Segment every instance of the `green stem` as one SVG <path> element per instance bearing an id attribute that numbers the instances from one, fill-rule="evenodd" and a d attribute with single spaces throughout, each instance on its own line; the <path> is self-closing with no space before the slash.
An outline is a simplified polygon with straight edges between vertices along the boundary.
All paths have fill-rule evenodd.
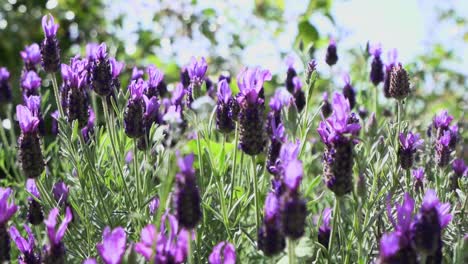
<path id="1" fill-rule="evenodd" d="M 200 134 L 198 130 L 197 132 L 197 152 L 198 160 L 200 171 L 200 185 L 201 193 L 204 193 L 204 189 L 203 191 L 204 185 L 204 173 L 202 155 L 200 139 Z"/>
<path id="2" fill-rule="evenodd" d="M 59 109 L 59 114 L 60 114 L 59 118 L 64 118 L 65 116 L 64 111 L 61 104 L 60 99 L 59 90 L 56 78 L 55 73 L 51 73 L 52 84 L 54 92 L 55 99 L 56 101 L 58 111 Z"/>
<path id="3" fill-rule="evenodd" d="M 260 213 L 259 207 L 258 194 L 258 183 L 256 165 L 256 156 L 252 156 L 252 168 L 253 170 L 252 177 L 254 192 L 254 197 L 255 213 L 256 233 L 257 234 L 258 232 L 260 220 L 259 212 Z"/>
<path id="4" fill-rule="evenodd" d="M 193 244 L 192 237 L 192 233 L 191 231 L 187 232 L 189 233 L 188 250 L 188 264 L 192 264 L 194 263 L 193 258 L 193 251 L 192 242 Z"/>
<path id="5" fill-rule="evenodd" d="M 288 256 L 289 264 L 294 264 L 296 263 L 295 259 L 296 260 L 294 249 L 295 249 L 295 244 L 293 240 L 292 239 L 288 239 Z"/>
<path id="6" fill-rule="evenodd" d="M 133 161 L 134 169 L 136 184 L 137 203 L 138 211 L 141 207 L 141 185 L 139 169 L 138 162 L 138 151 L 137 142 L 136 140 L 132 140 L 134 141 L 134 146 Z"/>
<path id="7" fill-rule="evenodd" d="M 378 101 L 379 91 L 377 86 L 375 86 L 374 93 L 375 93 L 374 96 L 374 112 L 377 119 L 378 113 Z"/>
<path id="8" fill-rule="evenodd" d="M 229 205 L 229 209 L 231 209 L 234 191 L 235 187 L 234 185 L 234 181 L 236 174 L 236 164 L 238 148 L 237 146 L 238 144 L 239 132 L 237 124 L 236 125 L 235 134 L 235 138 L 234 153 L 232 163 L 232 172 L 230 182 L 230 190 Z"/>
<path id="9" fill-rule="evenodd" d="M 333 219 L 332 226 L 328 248 L 328 262 L 329 264 L 331 263 L 332 255 L 333 251 L 332 251 L 335 238 L 337 230 L 338 218 L 339 218 L 340 202 L 338 197 L 335 197 L 334 206 L 332 213 Z"/>

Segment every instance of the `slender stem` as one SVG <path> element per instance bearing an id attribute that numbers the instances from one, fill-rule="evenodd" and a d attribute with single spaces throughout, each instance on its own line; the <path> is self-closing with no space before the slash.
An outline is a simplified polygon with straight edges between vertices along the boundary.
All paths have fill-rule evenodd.
<path id="1" fill-rule="evenodd" d="M 378 103 L 379 91 L 377 86 L 375 86 L 374 93 L 375 93 L 374 96 L 374 111 L 376 118 L 378 115 Z"/>
<path id="2" fill-rule="evenodd" d="M 139 210 L 141 207 L 141 186 L 138 162 L 138 153 L 137 140 L 133 140 L 134 142 L 134 156 L 133 161 L 134 169 L 136 184 L 137 203 L 137 206 Z"/>
<path id="3" fill-rule="evenodd" d="M 193 244 L 192 237 L 192 232 L 191 230 L 187 233 L 189 233 L 188 250 L 188 264 L 192 264 L 194 263 L 193 258 L 193 249 L 192 242 Z"/>
<path id="4" fill-rule="evenodd" d="M 13 104 L 10 103 L 8 108 L 7 115 L 8 119 L 10 120 L 11 126 L 9 130 L 10 135 L 10 139 L 11 143 L 10 147 L 13 147 L 13 149 L 16 145 L 16 138 L 15 131 L 14 127 L 12 123 L 13 123 L 12 110 L 13 112 Z"/>
<path id="5" fill-rule="evenodd" d="M 55 73 L 51 73 L 52 84 L 54 92 L 56 102 L 57 106 L 58 111 L 59 109 L 59 114 L 60 114 L 59 118 L 63 118 L 65 117 L 63 108 L 62 107 L 60 100 L 59 90 L 56 78 Z"/>
<path id="6" fill-rule="evenodd" d="M 400 132 L 401 113 L 401 105 L 400 101 L 397 101 L 397 129 L 395 139 L 395 148 L 398 148 L 398 139 Z"/>
<path id="7" fill-rule="evenodd" d="M 328 263 L 331 263 L 332 256 L 333 250 L 332 252 L 333 245 L 337 230 L 337 222 L 339 217 L 340 203 L 339 198 L 335 196 L 334 207 L 332 212 L 333 216 L 333 221 L 332 226 L 329 243 L 328 248 Z"/>
<path id="8" fill-rule="evenodd" d="M 259 212 L 260 212 L 259 208 L 258 193 L 258 183 L 256 165 L 256 155 L 252 156 L 252 168 L 253 170 L 252 177 L 254 192 L 254 197 L 255 213 L 256 233 L 257 235 L 258 231 L 260 220 Z"/>
<path id="9" fill-rule="evenodd" d="M 238 148 L 238 144 L 239 132 L 238 127 L 236 122 L 235 137 L 234 154 L 232 162 L 232 172 L 230 182 L 230 191 L 229 204 L 229 208 L 231 209 L 234 191 L 235 187 L 234 185 L 234 181 L 236 174 L 236 164 Z"/>
<path id="10" fill-rule="evenodd" d="M 201 147 L 200 138 L 200 134 L 198 130 L 197 131 L 197 153 L 199 166 L 200 172 L 200 188 L 203 194 L 204 192 L 203 187 L 204 189 L 204 173 L 203 164 Z"/>
<path id="11" fill-rule="evenodd" d="M 295 259 L 296 261 L 295 253 L 294 248 L 295 250 L 295 244 L 293 240 L 292 239 L 288 239 L 288 256 L 289 264 L 294 264 L 296 263 Z"/>

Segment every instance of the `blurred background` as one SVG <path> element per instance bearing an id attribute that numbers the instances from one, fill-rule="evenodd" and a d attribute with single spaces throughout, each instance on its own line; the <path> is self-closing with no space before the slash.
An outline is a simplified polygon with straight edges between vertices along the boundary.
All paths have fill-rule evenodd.
<path id="1" fill-rule="evenodd" d="M 124 86 L 133 66 L 145 66 L 153 63 L 165 71 L 168 82 L 178 81 L 180 67 L 188 63 L 191 56 L 204 56 L 208 58 L 210 76 L 216 76 L 227 69 L 234 76 L 243 65 L 260 65 L 271 70 L 275 77 L 272 86 L 281 86 L 286 74 L 285 58 L 289 55 L 296 57 L 296 66 L 300 71 L 303 65 L 296 54 L 305 53 L 317 59 L 319 72 L 336 84 L 342 85 L 340 73 L 357 71 L 370 67 L 365 57 L 367 43 L 382 43 L 385 58 L 388 50 L 395 48 L 399 51 L 399 59 L 412 74 L 417 93 L 431 94 L 437 97 L 450 94 L 454 91 L 459 94 L 466 93 L 466 77 L 468 73 L 468 15 L 468 1 L 458 0 L 441 1 L 437 0 L 288 0 L 132 0 L 1 0 L 0 8 L 0 65 L 8 68 L 12 74 L 11 82 L 17 97 L 19 93 L 18 85 L 22 64 L 19 52 L 28 44 L 41 42 L 43 35 L 40 20 L 44 14 L 51 13 L 60 25 L 58 34 L 64 63 L 77 53 L 84 54 L 84 48 L 87 42 L 106 42 L 111 49 L 110 53 L 126 63 L 126 74 L 123 81 Z M 332 72 L 323 60 L 326 47 L 330 38 L 336 39 L 340 58 L 338 65 Z M 50 85 L 44 75 L 43 90 Z"/>

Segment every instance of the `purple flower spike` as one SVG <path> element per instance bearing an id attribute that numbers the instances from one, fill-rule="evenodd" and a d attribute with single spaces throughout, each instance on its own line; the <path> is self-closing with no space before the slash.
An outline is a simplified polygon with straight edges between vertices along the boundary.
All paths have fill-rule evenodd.
<path id="1" fill-rule="evenodd" d="M 54 17 L 50 14 L 43 16 L 42 21 L 42 27 L 46 37 L 48 38 L 52 38 L 55 37 L 59 26 L 58 24 L 55 24 Z"/>
<path id="2" fill-rule="evenodd" d="M 202 57 L 198 62 L 195 57 L 192 57 L 190 63 L 187 67 L 188 74 L 192 83 L 199 85 L 203 82 L 208 66 L 204 57 Z"/>
<path id="3" fill-rule="evenodd" d="M 121 73 L 123 68 L 125 67 L 125 63 L 117 61 L 115 58 L 111 57 L 109 60 L 111 66 L 112 78 L 114 79 L 118 78 Z"/>
<path id="4" fill-rule="evenodd" d="M 284 181 L 287 188 L 292 192 L 297 192 L 298 189 L 303 177 L 303 171 L 302 162 L 298 160 L 294 160 L 290 162 L 286 166 L 285 170 Z"/>
<path id="5" fill-rule="evenodd" d="M 332 210 L 329 208 L 325 208 L 323 212 L 322 213 L 322 223 L 320 227 L 319 228 L 318 235 L 318 239 L 319 243 L 323 245 L 324 247 L 328 248 L 331 231 L 330 220 L 331 222 Z"/>
<path id="6" fill-rule="evenodd" d="M 56 231 L 56 228 L 55 230 L 57 223 L 57 217 L 59 214 L 59 209 L 57 208 L 53 208 L 50 212 L 48 217 L 44 222 L 46 226 L 48 238 L 52 246 L 58 246 L 61 242 L 64 236 L 67 229 L 68 225 L 72 220 L 72 216 L 71 209 L 67 206 L 65 217 L 63 221 Z"/>
<path id="7" fill-rule="evenodd" d="M 275 112 L 279 113 L 283 107 L 289 107 L 292 103 L 294 98 L 293 97 L 287 90 L 283 89 L 277 89 L 275 92 L 274 96 L 270 99 L 269 105 L 271 109 Z"/>
<path id="8" fill-rule="evenodd" d="M 16 227 L 12 226 L 10 227 L 9 232 L 11 238 L 15 243 L 18 249 L 23 255 L 19 257 L 19 263 L 30 264 L 40 263 L 40 257 L 34 253 L 35 245 L 35 240 L 34 235 L 31 230 L 29 226 L 25 224 L 24 227 L 28 235 L 27 239 L 21 236 L 19 232 Z"/>
<path id="9" fill-rule="evenodd" d="M 139 69 L 135 66 L 136 67 L 133 67 L 132 71 L 131 80 L 137 80 L 143 77 L 144 73 L 144 71 Z"/>
<path id="10" fill-rule="evenodd" d="M 0 186 L 0 226 L 5 225 L 8 220 L 15 214 L 18 208 L 14 203 L 13 198 L 9 203 L 9 199 L 12 193 L 13 192 L 11 188 L 1 188 Z"/>
<path id="11" fill-rule="evenodd" d="M 264 212 L 265 210 L 265 221 L 270 221 L 274 219 L 279 213 L 279 202 L 278 198 L 276 194 L 272 192 L 269 192 L 266 198 L 265 203 Z"/>
<path id="12" fill-rule="evenodd" d="M 252 104 L 257 102 L 257 97 L 262 99 L 257 103 L 262 103 L 263 101 L 262 96 L 263 98 L 263 85 L 265 81 L 269 81 L 272 77 L 271 73 L 267 70 L 263 70 L 258 67 L 254 68 L 245 68 L 238 74 L 237 79 L 238 86 L 240 91 L 240 95 L 238 98 L 239 103 L 243 102 L 246 99 L 248 103 Z"/>
<path id="13" fill-rule="evenodd" d="M 29 71 L 22 79 L 21 83 L 21 87 L 25 90 L 24 93 L 28 96 L 32 94 L 38 94 L 38 89 L 41 85 L 41 79 L 37 74 L 37 73 L 33 71 Z"/>
<path id="14" fill-rule="evenodd" d="M 326 62 L 330 67 L 337 63 L 338 59 L 336 42 L 335 41 L 332 37 L 329 42 L 329 44 L 327 48 L 326 56 L 325 60 Z"/>
<path id="15" fill-rule="evenodd" d="M 40 48 L 38 44 L 34 43 L 29 46 L 26 46 L 24 51 L 21 51 L 20 54 L 27 70 L 35 70 L 35 66 L 41 62 L 41 57 Z"/>
<path id="16" fill-rule="evenodd" d="M 149 210 L 151 215 L 154 215 L 158 209 L 159 208 L 159 204 L 160 202 L 158 197 L 155 197 L 150 201 L 149 206 Z"/>
<path id="17" fill-rule="evenodd" d="M 180 170 L 184 177 L 188 177 L 190 178 L 194 177 L 195 173 L 195 170 L 193 166 L 194 160 L 194 154 L 192 153 L 188 155 L 183 157 L 182 157 L 178 154 L 177 160 L 177 164 Z"/>
<path id="18" fill-rule="evenodd" d="M 99 60 L 103 60 L 107 58 L 107 47 L 106 43 L 102 42 L 95 50 L 95 59 Z"/>
<path id="19" fill-rule="evenodd" d="M 28 97 L 26 97 L 24 98 L 25 102 L 26 105 L 31 112 L 34 116 L 40 118 L 40 110 L 41 98 L 40 96 L 36 96 L 32 95 Z"/>
<path id="20" fill-rule="evenodd" d="M 425 174 L 423 166 L 412 171 L 412 174 L 414 178 L 415 182 L 415 190 L 421 192 L 423 191 L 424 182 L 424 178 Z"/>
<path id="21" fill-rule="evenodd" d="M 453 119 L 453 116 L 449 115 L 447 110 L 442 110 L 444 111 L 439 112 L 439 114 L 434 117 L 434 126 L 437 128 L 443 128 L 444 130 L 448 128 Z"/>
<path id="22" fill-rule="evenodd" d="M 38 117 L 34 116 L 32 112 L 25 106 L 21 105 L 17 105 L 16 109 L 18 122 L 23 133 L 31 133 L 36 131 L 39 124 L 39 120 Z"/>
<path id="23" fill-rule="evenodd" d="M 414 151 L 420 147 L 423 143 L 423 141 L 418 133 L 414 134 L 412 132 L 408 132 L 408 133 L 406 136 L 402 133 L 400 133 L 399 138 L 401 146 L 404 150 L 409 150 Z"/>
<path id="24" fill-rule="evenodd" d="M 99 44 L 95 43 L 88 43 L 86 46 L 86 58 L 90 61 L 92 61 L 96 59 L 96 52 L 99 46 Z"/>
<path id="25" fill-rule="evenodd" d="M 236 254 L 234 246 L 230 243 L 224 241 L 219 243 L 214 247 L 212 252 L 209 257 L 209 263 L 212 264 L 235 264 L 236 262 Z"/>
<path id="26" fill-rule="evenodd" d="M 351 80 L 349 74 L 347 73 L 343 75 L 343 80 L 345 84 L 344 88 L 343 89 L 343 94 L 345 98 L 349 101 L 350 109 L 353 109 L 356 103 L 356 93 L 354 89 L 351 84 Z"/>
<path id="27" fill-rule="evenodd" d="M 28 179 L 26 182 L 26 190 L 35 197 L 39 199 L 40 198 L 40 194 L 38 189 L 36 185 L 36 183 L 34 179 Z M 30 197 L 28 197 L 28 199 L 33 199 Z"/>
<path id="28" fill-rule="evenodd" d="M 118 227 L 111 231 L 110 227 L 105 227 L 103 234 L 103 239 L 102 243 L 97 244 L 96 247 L 102 259 L 105 264 L 120 264 L 126 249 L 126 235 L 125 231 L 122 227 Z"/>
<path id="29" fill-rule="evenodd" d="M 67 203 L 69 191 L 68 186 L 62 181 L 60 181 L 54 184 L 52 192 L 53 192 L 54 198 L 59 205 L 62 206 Z"/>
<path id="30" fill-rule="evenodd" d="M 235 127 L 234 121 L 232 117 L 232 111 L 231 102 L 235 100 L 232 96 L 232 92 L 226 79 L 223 79 L 218 82 L 217 97 L 218 98 L 216 112 L 216 122 L 218 130 L 224 133 L 229 133 L 233 131 Z"/>
<path id="31" fill-rule="evenodd" d="M 218 100 L 221 100 L 224 104 L 228 104 L 231 98 L 232 94 L 231 90 L 229 86 L 229 85 L 225 79 L 224 79 L 219 82 L 218 83 L 218 88 L 217 92 Z"/>
<path id="32" fill-rule="evenodd" d="M 180 83 L 178 83 L 172 93 L 171 101 L 173 105 L 177 106 L 181 106 L 183 103 L 183 99 L 185 95 L 186 92 L 183 85 Z"/>
<path id="33" fill-rule="evenodd" d="M 153 65 L 149 65 L 146 70 L 148 75 L 148 87 L 147 94 L 149 97 L 156 96 L 162 96 L 167 92 L 167 88 L 164 82 L 164 73 Z"/>
<path id="34" fill-rule="evenodd" d="M 135 100 L 142 98 L 143 93 L 147 87 L 147 83 L 144 80 L 140 79 L 136 81 L 132 81 L 132 82 L 129 87 L 130 94 L 132 99 Z"/>
<path id="35" fill-rule="evenodd" d="M 439 216 L 439 220 L 440 226 L 441 228 L 445 228 L 449 223 L 452 219 L 452 216 L 449 211 L 450 211 L 450 203 L 440 203 L 440 202 L 434 189 L 428 189 L 423 199 L 422 206 L 422 210 L 427 210 L 431 208 L 436 208 Z"/>
<path id="36" fill-rule="evenodd" d="M 383 263 L 388 263 L 383 260 L 391 258 L 396 255 L 400 249 L 399 242 L 400 244 L 400 235 L 396 232 L 391 232 L 393 233 L 388 233 L 383 235 L 380 241 L 380 256 Z"/>
<path id="37" fill-rule="evenodd" d="M 468 172 L 468 168 L 463 159 L 459 158 L 460 159 L 455 159 L 452 164 L 452 168 L 454 172 L 458 177 L 467 176 Z"/>

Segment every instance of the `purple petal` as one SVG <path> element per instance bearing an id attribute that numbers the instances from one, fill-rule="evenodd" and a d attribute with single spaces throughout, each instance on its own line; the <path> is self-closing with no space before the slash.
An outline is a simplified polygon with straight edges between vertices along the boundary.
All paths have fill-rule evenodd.
<path id="1" fill-rule="evenodd" d="M 218 90 L 217 92 L 218 100 L 221 100 L 224 104 L 228 104 L 230 99 L 232 95 L 231 89 L 230 89 L 229 85 L 225 79 L 223 79 L 218 82 Z"/>
<path id="2" fill-rule="evenodd" d="M 400 248 L 399 244 L 400 242 L 400 237 L 398 233 L 397 232 L 393 232 L 391 233 L 387 233 L 383 235 L 380 241 L 380 252 L 381 256 L 388 257 L 395 255 L 399 250 Z"/>
<path id="3" fill-rule="evenodd" d="M 83 262 L 82 264 L 97 264 L 97 261 L 93 258 L 89 258 L 84 261 Z"/>
<path id="4" fill-rule="evenodd" d="M 57 230 L 56 236 L 55 238 L 56 244 L 63 239 L 64 236 L 67 229 L 68 225 L 72 220 L 72 215 L 71 210 L 68 206 L 66 209 L 65 217 L 61 224 Z"/>
<path id="5" fill-rule="evenodd" d="M 34 179 L 28 179 L 26 183 L 26 190 L 30 193 L 37 198 L 40 198 L 40 194 L 36 185 L 36 183 Z"/>
<path id="6" fill-rule="evenodd" d="M 276 194 L 272 192 L 269 192 L 266 198 L 265 203 L 265 209 L 264 207 L 265 213 L 265 218 L 267 221 L 272 219 L 278 214 L 279 210 L 279 203 L 278 198 Z"/>
<path id="7" fill-rule="evenodd" d="M 122 227 L 118 227 L 111 231 L 109 227 L 106 227 L 103 233 L 103 241 L 96 246 L 99 253 L 105 264 L 117 264 L 121 263 L 124 254 L 126 249 L 126 235 L 125 231 Z"/>
<path id="8" fill-rule="evenodd" d="M 291 160 L 287 165 L 285 169 L 285 176 L 284 181 L 286 185 L 290 190 L 296 192 L 302 180 L 303 176 L 303 171 L 302 162 L 298 160 Z"/>

